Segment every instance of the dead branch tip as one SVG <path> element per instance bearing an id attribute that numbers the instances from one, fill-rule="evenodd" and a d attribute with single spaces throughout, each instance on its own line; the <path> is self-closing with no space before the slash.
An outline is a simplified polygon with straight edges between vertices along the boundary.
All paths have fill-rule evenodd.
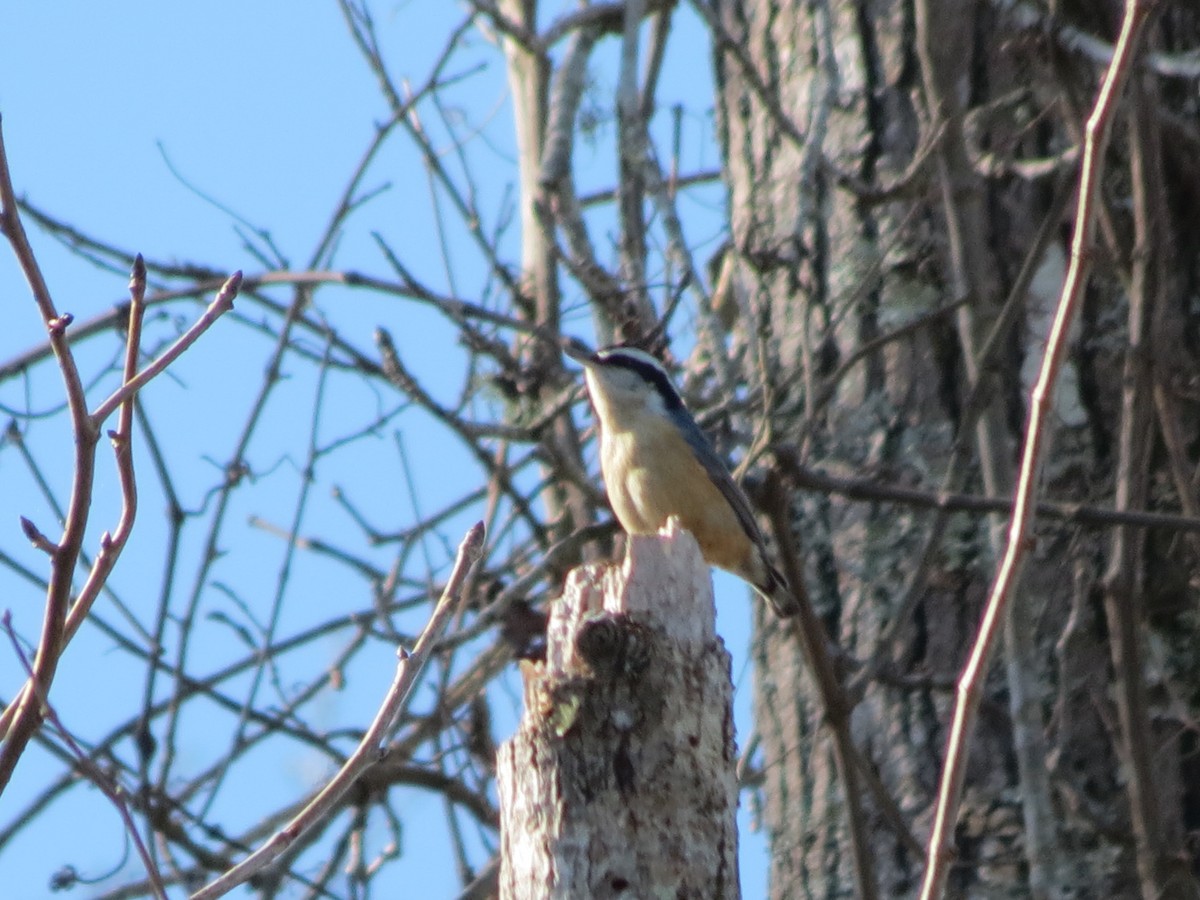
<path id="1" fill-rule="evenodd" d="M 243 273 L 240 269 L 231 274 L 222 286 L 217 296 L 217 300 L 220 305 L 226 308 L 232 308 L 233 302 L 240 291 L 243 280 Z"/>
<path id="2" fill-rule="evenodd" d="M 130 288 L 131 292 L 137 290 L 144 290 L 147 274 L 146 266 L 142 254 L 138 253 L 135 258 L 131 271 Z"/>
<path id="3" fill-rule="evenodd" d="M 459 551 L 472 563 L 478 560 L 482 555 L 484 540 L 486 532 L 483 520 L 476 522 L 465 536 Z"/>

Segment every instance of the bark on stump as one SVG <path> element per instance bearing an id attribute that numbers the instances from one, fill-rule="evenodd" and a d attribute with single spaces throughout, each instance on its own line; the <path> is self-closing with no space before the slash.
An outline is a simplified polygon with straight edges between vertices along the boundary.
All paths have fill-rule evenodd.
<path id="1" fill-rule="evenodd" d="M 553 898 L 738 898 L 735 755 L 729 656 L 717 634 L 710 574 L 692 537 L 671 521 L 660 536 L 631 538 L 623 566 L 585 566 L 570 573 L 562 599 L 553 605 L 549 623 L 547 661 L 525 669 L 525 710 L 518 732 L 498 750 L 498 785 L 501 808 L 501 897 L 510 900 Z"/>

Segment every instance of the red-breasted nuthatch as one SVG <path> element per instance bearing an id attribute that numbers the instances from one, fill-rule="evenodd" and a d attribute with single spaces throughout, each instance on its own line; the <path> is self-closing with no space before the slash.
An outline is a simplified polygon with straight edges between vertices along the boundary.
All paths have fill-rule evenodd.
<path id="1" fill-rule="evenodd" d="M 655 534 L 672 515 L 694 536 L 706 561 L 747 581 L 784 618 L 798 613 L 799 605 L 782 574 L 772 565 L 748 500 L 685 407 L 663 366 L 649 354 L 632 348 L 614 347 L 587 354 L 569 346 L 565 352 L 584 366 L 587 386 L 600 428 L 600 464 L 612 509 L 623 528 L 630 534 Z"/>

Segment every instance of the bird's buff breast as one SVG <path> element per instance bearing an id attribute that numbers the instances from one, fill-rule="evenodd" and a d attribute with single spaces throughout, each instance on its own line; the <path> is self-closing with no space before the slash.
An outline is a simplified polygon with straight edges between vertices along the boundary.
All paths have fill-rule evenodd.
<path id="1" fill-rule="evenodd" d="M 614 513 L 627 532 L 635 534 L 656 533 L 673 514 L 695 538 L 706 560 L 716 566 L 738 572 L 748 564 L 752 546 L 728 503 L 696 460 L 686 442 L 668 424 L 657 427 L 642 427 L 635 438 L 631 431 L 618 430 L 602 435 L 601 467 Z"/>

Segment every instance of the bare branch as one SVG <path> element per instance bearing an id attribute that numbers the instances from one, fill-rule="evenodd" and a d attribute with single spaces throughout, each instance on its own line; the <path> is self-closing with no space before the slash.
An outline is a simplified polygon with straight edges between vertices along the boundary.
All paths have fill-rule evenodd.
<path id="1" fill-rule="evenodd" d="M 147 383 L 163 371 L 198 339 L 223 314 L 233 308 L 233 302 L 241 288 L 242 276 L 240 271 L 230 276 L 220 289 L 212 302 L 201 317 L 167 350 L 144 369 L 126 382 L 99 406 L 92 415 L 94 426 L 98 428 L 113 411 L 136 393 Z M 144 264 L 142 270 L 142 289 L 144 293 Z"/>
<path id="2" fill-rule="evenodd" d="M 1090 265 L 1089 255 L 1097 194 L 1111 123 L 1138 46 L 1141 31 L 1150 8 L 1137 0 L 1127 0 L 1117 50 L 1087 123 L 1070 266 L 1033 394 L 1005 556 L 999 566 L 971 657 L 960 678 L 956 708 L 945 759 L 921 896 L 922 900 L 941 898 L 953 853 L 953 835 L 966 769 L 967 755 L 988 664 L 999 638 L 1003 611 L 1014 588 L 1028 547 L 1028 537 L 1036 507 L 1048 410 L 1067 345 L 1067 331 L 1077 309 Z"/>
<path id="3" fill-rule="evenodd" d="M 77 743 L 45 696 L 39 696 L 38 701 L 41 705 L 47 718 L 57 730 L 74 757 L 75 763 L 87 779 L 99 789 L 116 809 L 125 827 L 126 832 L 146 870 L 148 881 L 155 897 L 166 900 L 167 894 L 159 872 L 142 839 L 126 801 L 126 790 L 106 774 Z M 0 618 L 0 623 L 9 638 L 14 653 L 19 660 L 32 686 L 38 687 L 39 683 L 33 676 L 33 671 L 17 636 L 13 630 L 10 612 L 6 610 Z"/>

